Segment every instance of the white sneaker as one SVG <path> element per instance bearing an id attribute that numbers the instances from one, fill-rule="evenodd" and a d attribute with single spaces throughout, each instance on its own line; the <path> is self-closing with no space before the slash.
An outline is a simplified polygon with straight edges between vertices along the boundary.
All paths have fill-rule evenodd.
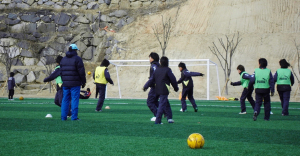
<path id="1" fill-rule="evenodd" d="M 156 117 L 153 117 L 149 120 L 151 121 L 155 121 L 156 119 Z"/>
<path id="2" fill-rule="evenodd" d="M 181 107 L 180 112 L 182 112 L 183 111 Z"/>
<path id="3" fill-rule="evenodd" d="M 273 113 L 271 110 L 270 112 L 271 116 Z"/>
<path id="4" fill-rule="evenodd" d="M 174 123 L 174 120 L 172 119 L 168 119 L 168 123 Z"/>
<path id="5" fill-rule="evenodd" d="M 245 112 L 241 112 L 238 114 L 248 114 Z"/>

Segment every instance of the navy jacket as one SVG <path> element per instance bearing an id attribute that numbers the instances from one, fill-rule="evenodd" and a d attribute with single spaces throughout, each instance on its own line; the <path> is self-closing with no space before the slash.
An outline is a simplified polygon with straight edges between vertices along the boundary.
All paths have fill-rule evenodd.
<path id="1" fill-rule="evenodd" d="M 291 86 L 290 85 L 277 85 L 277 91 L 291 91 L 291 87 L 292 85 L 293 87 L 294 81 L 294 77 L 292 71 L 291 73 L 290 80 L 291 82 Z M 274 83 L 278 82 L 277 81 L 277 75 L 278 77 L 277 73 L 277 71 L 274 75 Z"/>
<path id="2" fill-rule="evenodd" d="M 60 76 L 61 73 L 60 68 L 58 68 L 54 70 L 49 76 L 44 79 L 44 82 L 49 82 L 53 80 L 59 76 Z"/>
<path id="3" fill-rule="evenodd" d="M 151 64 L 149 76 L 149 79 L 152 77 L 155 71 L 160 65 L 158 62 L 154 61 L 152 61 Z M 154 83 L 149 86 L 152 87 L 152 88 L 156 86 L 155 85 Z"/>
<path id="4" fill-rule="evenodd" d="M 8 82 L 8 90 L 10 90 L 14 89 L 15 85 L 15 79 L 13 77 L 9 77 Z"/>
<path id="5" fill-rule="evenodd" d="M 269 82 L 270 88 L 266 89 L 259 88 L 255 89 L 255 93 L 270 93 L 271 90 L 271 93 L 274 93 L 274 81 L 273 76 L 271 71 L 270 73 L 270 77 Z M 253 88 L 255 86 L 253 86 L 255 83 L 255 73 L 251 76 L 249 84 L 249 88 L 248 88 L 249 90 Z"/>
<path id="6" fill-rule="evenodd" d="M 146 84 L 145 83 L 144 89 L 148 89 L 151 85 L 151 84 L 155 83 L 155 90 L 157 95 L 169 95 L 169 88 L 166 86 L 170 86 L 170 84 L 171 84 L 176 92 L 177 92 L 179 88 L 178 87 L 178 83 L 177 85 L 176 79 L 172 71 L 169 67 L 158 67 L 151 78 L 150 78 Z"/>
<path id="7" fill-rule="evenodd" d="M 243 79 L 249 79 L 250 80 L 251 79 L 251 75 L 246 73 L 245 72 L 242 76 Z M 238 86 L 241 85 L 241 81 L 236 81 L 238 82 L 232 82 L 233 87 L 234 86 Z M 242 73 L 241 71 L 240 75 Z"/>
<path id="8" fill-rule="evenodd" d="M 106 68 L 104 72 L 105 78 L 110 84 L 113 84 L 113 82 L 111 78 L 110 79 L 110 75 L 108 69 Z M 95 81 L 95 71 L 93 74 L 93 78 Z M 99 67 L 103 67 L 105 66 L 101 66 Z M 96 84 L 97 84 L 97 83 L 96 82 Z"/>
<path id="9" fill-rule="evenodd" d="M 190 72 L 189 70 L 185 69 L 181 71 L 181 77 L 177 82 L 178 84 L 182 83 L 184 89 L 185 88 L 191 88 L 193 87 L 193 83 L 192 76 L 200 76 L 204 75 L 202 73 L 194 72 Z M 183 81 L 188 81 L 188 83 L 186 86 Z"/>
<path id="10" fill-rule="evenodd" d="M 68 87 L 80 86 L 86 83 L 85 70 L 84 65 L 82 59 L 78 56 L 76 51 L 69 51 L 65 54 L 67 55 L 61 60 L 60 65 L 61 76 L 63 83 L 63 85 L 61 86 Z"/>

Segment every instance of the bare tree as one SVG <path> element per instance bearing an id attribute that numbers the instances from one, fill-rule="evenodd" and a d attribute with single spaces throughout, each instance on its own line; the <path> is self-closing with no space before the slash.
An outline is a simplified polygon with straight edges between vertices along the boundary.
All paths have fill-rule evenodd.
<path id="1" fill-rule="evenodd" d="M 162 56 L 165 56 L 165 51 L 167 47 L 170 37 L 172 25 L 171 21 L 171 17 L 169 18 L 165 21 L 162 15 L 162 29 L 161 29 L 156 25 L 155 24 L 153 28 L 152 26 L 153 32 L 154 30 L 154 35 L 155 35 L 161 47 L 162 51 Z M 162 36 L 160 35 L 161 33 L 162 35 Z"/>
<path id="2" fill-rule="evenodd" d="M 46 76 L 48 76 L 53 72 L 55 67 L 56 67 L 56 63 L 55 58 L 57 55 L 52 56 L 46 55 L 45 57 L 43 53 L 40 53 L 39 56 L 40 56 L 39 59 L 41 63 L 42 63 L 46 70 Z M 50 93 L 51 93 L 52 83 L 51 81 L 49 84 Z"/>
<path id="3" fill-rule="evenodd" d="M 4 64 L 7 76 L 8 79 L 9 77 L 10 73 L 13 62 L 14 57 L 17 55 L 18 48 L 16 47 L 10 47 L 9 44 L 10 43 L 2 42 L 2 44 L 0 43 L 3 46 L 0 46 L 0 61 L 3 65 Z"/>
<path id="4" fill-rule="evenodd" d="M 296 41 L 294 38 L 294 42 L 296 49 L 296 57 L 297 55 L 296 59 L 298 64 L 298 73 L 300 76 L 300 48 L 299 50 L 300 46 L 300 45 L 297 45 Z M 291 66 L 293 72 L 299 84 L 300 84 L 300 81 L 297 75 L 294 70 L 293 66 Z"/>
<path id="5" fill-rule="evenodd" d="M 238 45 L 242 39 L 240 37 L 238 31 L 237 35 L 237 37 L 235 33 L 231 39 L 229 39 L 228 35 L 225 35 L 226 39 L 225 43 L 224 43 L 222 38 L 218 38 L 220 44 L 223 50 L 221 52 L 215 43 L 213 42 L 212 41 L 213 45 L 212 47 L 209 47 L 210 50 L 218 59 L 224 72 L 225 80 L 225 87 L 226 95 L 228 95 L 228 86 L 229 78 L 231 74 L 232 58 Z M 223 94 L 223 91 L 222 92 Z"/>
<path id="6" fill-rule="evenodd" d="M 165 56 L 165 51 L 166 49 L 170 38 L 172 26 L 171 17 L 167 18 L 167 20 L 164 20 L 164 18 L 162 15 L 162 27 L 159 27 L 155 24 L 152 28 L 157 39 L 161 47 L 162 51 L 162 56 Z M 180 8 L 180 4 L 177 9 L 177 11 L 175 17 L 174 23 L 176 23 L 176 22 L 178 18 Z"/>
<path id="7" fill-rule="evenodd" d="M 294 38 L 294 42 L 296 49 L 296 58 L 298 65 L 298 73 L 295 72 L 294 68 L 291 64 L 292 73 L 293 71 L 294 75 L 296 78 L 298 82 L 297 90 L 296 91 L 294 97 L 295 97 L 298 92 L 298 91 L 300 87 L 300 81 L 297 75 L 298 74 L 300 77 L 300 48 L 299 50 L 300 46 L 300 45 L 297 45 L 296 41 Z"/>

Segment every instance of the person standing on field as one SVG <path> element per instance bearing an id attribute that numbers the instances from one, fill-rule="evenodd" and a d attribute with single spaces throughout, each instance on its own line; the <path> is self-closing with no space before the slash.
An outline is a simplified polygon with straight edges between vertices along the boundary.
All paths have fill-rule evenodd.
<path id="1" fill-rule="evenodd" d="M 79 120 L 78 115 L 79 98 L 80 94 L 80 87 L 84 88 L 86 84 L 86 77 L 84 65 L 82 59 L 78 56 L 77 51 L 78 49 L 76 44 L 72 44 L 69 46 L 69 50 L 63 58 L 60 63 L 61 77 L 63 82 L 62 86 L 63 92 L 63 98 L 61 108 L 61 119 L 63 120 L 67 120 L 68 108 L 68 106 L 71 99 L 71 103 L 72 115 L 71 120 Z"/>
<path id="2" fill-rule="evenodd" d="M 12 72 L 10 72 L 10 77 L 8 79 L 8 88 L 9 92 L 8 96 L 8 100 L 14 100 L 13 97 L 14 94 L 15 80 L 13 76 L 14 76 L 14 73 Z"/>
<path id="3" fill-rule="evenodd" d="M 107 68 L 110 64 L 110 62 L 106 59 L 104 59 L 101 64 L 101 65 L 97 67 L 93 75 L 93 77 L 95 81 L 96 87 L 98 88 L 99 94 L 99 98 L 96 109 L 94 110 L 97 112 L 101 112 L 102 110 L 103 104 L 105 99 L 106 87 L 106 86 L 108 82 L 113 85 L 114 85 L 113 81 L 111 80 L 109 72 Z"/>
<path id="4" fill-rule="evenodd" d="M 288 110 L 290 97 L 291 87 L 294 83 L 294 77 L 290 69 L 287 68 L 291 65 L 284 59 L 283 59 L 279 61 L 281 68 L 277 70 L 274 76 L 274 80 L 276 84 L 277 82 L 277 90 L 280 98 L 282 109 L 282 116 L 288 116 L 289 114 Z"/>

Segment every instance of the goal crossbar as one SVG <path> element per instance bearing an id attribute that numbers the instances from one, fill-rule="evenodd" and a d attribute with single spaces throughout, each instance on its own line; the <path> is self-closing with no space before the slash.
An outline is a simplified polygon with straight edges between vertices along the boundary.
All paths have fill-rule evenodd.
<path id="1" fill-rule="evenodd" d="M 210 84 L 209 82 L 210 78 L 210 74 L 209 69 L 210 71 L 210 66 L 214 66 L 216 67 L 216 71 L 218 87 L 218 93 L 220 97 L 221 95 L 220 86 L 218 69 L 218 65 L 212 61 L 208 59 L 182 59 L 178 60 L 174 59 L 170 59 L 169 62 L 207 62 L 203 64 L 186 64 L 186 66 L 207 66 L 207 92 L 207 100 L 210 100 L 210 92 L 209 94 Z M 145 62 L 149 62 L 149 60 L 109 60 L 110 63 L 115 66 L 116 70 L 118 85 L 119 94 L 119 98 L 122 98 L 120 82 L 119 77 L 118 67 L 126 66 L 139 67 L 143 66 L 145 67 L 149 66 L 148 67 L 151 65 L 128 65 L 120 64 L 120 63 Z M 176 65 L 168 65 L 171 66 L 178 66 Z"/>

